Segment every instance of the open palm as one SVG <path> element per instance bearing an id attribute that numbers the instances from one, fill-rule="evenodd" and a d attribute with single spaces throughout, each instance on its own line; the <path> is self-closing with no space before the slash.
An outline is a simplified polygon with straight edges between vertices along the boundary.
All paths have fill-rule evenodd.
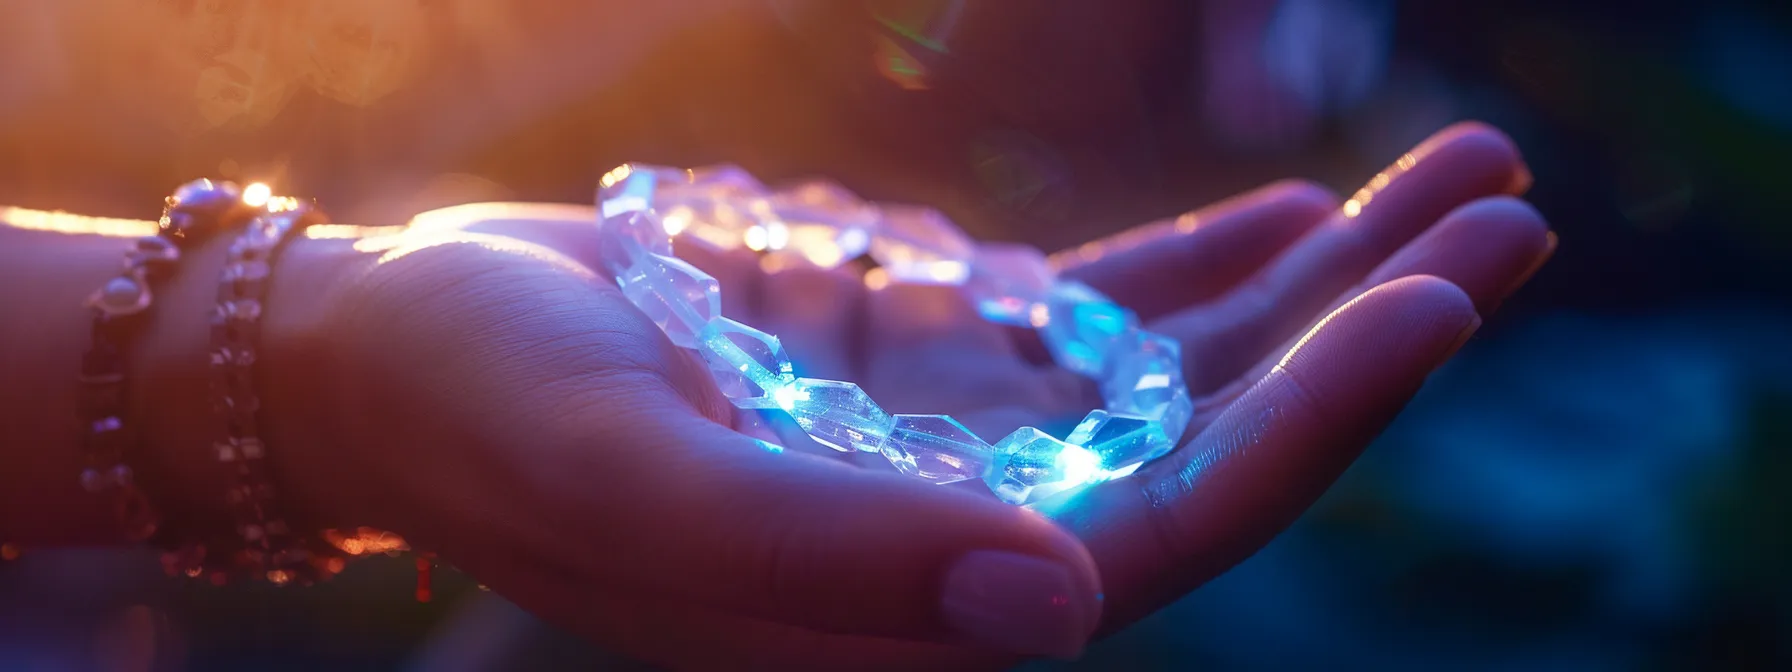
<path id="1" fill-rule="evenodd" d="M 445 556 L 526 607 L 643 659 L 680 666 L 907 668 L 1002 665 L 1016 653 L 1070 655 L 1092 634 L 1122 628 L 1183 595 L 1261 547 L 1315 499 L 1497 305 L 1549 256 L 1554 242 L 1539 214 L 1517 199 L 1530 179 L 1510 141 L 1486 126 L 1467 124 L 1445 130 L 1404 157 L 1346 204 L 1311 184 L 1282 183 L 1057 256 L 1061 274 L 1087 282 L 1138 313 L 1148 329 L 1179 339 L 1197 415 L 1179 450 L 1128 477 L 1091 488 L 1035 513 L 877 469 L 844 469 L 828 460 L 758 454 L 725 425 L 738 424 L 698 365 L 653 365 L 650 377 L 614 374 L 615 357 L 600 364 L 607 399 L 648 399 L 660 388 L 679 390 L 675 405 L 630 401 L 608 411 L 554 409 L 547 425 L 572 417 L 611 445 L 598 455 L 526 452 L 548 482 L 531 500 L 557 524 L 601 530 L 614 552 L 594 554 L 588 538 L 570 558 L 495 549 L 475 534 L 436 534 Z M 725 313 L 781 337 L 803 375 L 856 381 L 890 412 L 953 414 L 984 437 L 1077 415 L 1100 404 L 1083 380 L 1043 363 L 1025 339 L 984 322 L 955 294 L 942 288 L 895 285 L 874 290 L 846 271 L 766 270 L 751 256 L 715 256 L 681 248 L 680 253 L 722 281 Z M 993 605 L 1000 618 L 983 616 L 976 597 L 999 572 L 966 585 L 958 570 L 967 559 L 991 550 L 1048 560 L 1064 584 L 1050 604 Z M 528 241 L 593 266 L 587 209 L 521 216 L 498 207 L 489 218 L 449 222 L 457 230 Z M 673 352 L 644 320 L 613 317 L 629 309 L 612 286 L 580 303 L 604 322 L 546 339 L 559 346 L 619 353 L 646 337 Z M 540 445 L 541 427 L 510 422 L 492 444 Z M 576 473 L 601 471 L 603 487 L 579 488 Z M 648 448 L 659 462 L 601 453 Z M 1015 594 L 997 590 L 984 597 L 997 603 Z"/>

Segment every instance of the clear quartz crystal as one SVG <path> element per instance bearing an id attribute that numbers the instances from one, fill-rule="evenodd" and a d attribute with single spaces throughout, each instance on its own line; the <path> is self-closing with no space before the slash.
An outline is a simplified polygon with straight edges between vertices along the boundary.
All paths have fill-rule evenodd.
<path id="1" fill-rule="evenodd" d="M 1121 337 L 1137 328 L 1137 317 L 1092 288 L 1080 282 L 1066 281 L 1055 285 L 1047 296 L 1041 315 L 1035 315 L 1034 323 L 1053 358 L 1061 367 L 1086 376 L 1095 377 L 1103 374 L 1108 357 Z"/>
<path id="2" fill-rule="evenodd" d="M 786 410 L 809 436 L 818 442 L 840 451 L 878 452 L 895 424 L 894 418 L 882 410 L 856 385 L 848 382 L 803 378 L 797 378 L 793 384 L 775 391 L 774 395 L 780 407 Z"/>
<path id="3" fill-rule="evenodd" d="M 1110 478 L 1128 475 L 1146 462 L 1168 453 L 1174 445 L 1158 421 L 1135 417 L 1114 415 L 1104 410 L 1093 410 L 1071 433 L 1065 441 L 1084 447 L 1098 456 L 1101 468 Z"/>
<path id="4" fill-rule="evenodd" d="M 1088 449 L 1059 440 L 1036 428 L 1023 427 L 999 441 L 994 448 L 995 456 L 984 476 L 985 482 L 1002 501 L 1012 504 L 1035 503 L 1055 495 L 1105 478 L 1098 455 Z"/>
<path id="5" fill-rule="evenodd" d="M 715 279 L 676 257 L 653 254 L 646 254 L 623 273 L 619 281 L 626 297 L 662 328 L 673 343 L 682 347 L 696 348 L 696 333 L 721 312 L 719 283 Z"/>
<path id="6" fill-rule="evenodd" d="M 665 234 L 657 220 L 648 211 L 626 211 L 605 219 L 599 223 L 601 236 L 598 242 L 599 257 L 606 270 L 620 282 L 625 282 L 628 270 L 649 254 L 672 257 L 671 237 Z"/>
<path id="7" fill-rule="evenodd" d="M 971 274 L 965 286 L 965 293 L 986 320 L 1005 325 L 1031 327 L 1034 309 L 1047 295 L 1055 279 L 1044 254 L 1030 245 L 1007 243 L 988 243 L 978 247 L 972 266 Z"/>
<path id="8" fill-rule="evenodd" d="M 768 408 L 778 405 L 773 393 L 794 383 L 791 364 L 778 338 L 731 319 L 718 316 L 705 325 L 698 335 L 699 349 L 722 391 L 738 406 L 745 408 Z"/>
<path id="9" fill-rule="evenodd" d="M 1139 330 L 1136 316 L 1086 284 L 1060 281 L 1037 248 L 1008 244 L 976 245 L 939 212 L 916 206 L 873 207 L 834 182 L 810 179 L 772 194 L 742 169 L 729 165 L 687 170 L 631 163 L 604 176 L 598 195 L 601 232 L 600 257 L 629 298 L 680 346 L 699 349 L 722 391 L 740 408 L 784 418 L 778 435 L 806 446 L 810 439 L 839 451 L 880 452 L 900 471 L 941 484 L 981 477 L 1002 501 L 1032 505 L 1087 484 L 1124 476 L 1175 448 L 1194 412 L 1180 364 L 1179 346 L 1174 340 Z M 991 447 L 951 417 L 940 415 L 889 415 L 853 383 L 796 377 L 778 338 L 720 315 L 720 288 L 715 279 L 671 255 L 674 237 L 718 249 L 747 248 L 829 269 L 869 251 L 893 281 L 960 285 L 986 320 L 1037 329 L 1059 366 L 1098 380 L 1108 409 L 1093 411 L 1062 441 L 1032 426 L 1019 429 Z"/>
<path id="10" fill-rule="evenodd" d="M 672 179 L 666 180 L 657 195 L 656 208 L 660 203 L 695 198 L 726 200 L 763 198 L 767 191 L 764 185 L 745 170 L 734 164 L 716 164 L 687 170 L 659 168 L 673 172 Z"/>
<path id="11" fill-rule="evenodd" d="M 748 173 L 734 165 L 719 165 L 689 170 L 635 163 L 616 168 L 602 178 L 597 198 L 600 217 L 606 223 L 617 217 L 639 214 L 664 236 L 676 236 L 719 250 L 735 249 L 745 245 L 747 232 L 757 226 L 764 211 L 765 188 Z M 649 249 L 657 254 L 669 254 L 650 244 Z M 644 239 L 647 234 L 636 232 L 637 239 Z M 606 265 L 613 255 L 605 253 Z"/>
<path id="12" fill-rule="evenodd" d="M 899 415 L 894 416 L 894 426 L 882 448 L 883 455 L 901 472 L 942 484 L 974 479 L 983 475 L 993 457 L 993 448 L 955 420 L 945 415 Z"/>
<path id="13" fill-rule="evenodd" d="M 666 233 L 718 250 L 738 249 L 748 244 L 751 232 L 762 229 L 763 222 L 769 215 L 765 187 L 744 170 L 730 163 L 685 171 L 655 167 L 660 182 L 652 200 L 652 207 Z"/>
<path id="14" fill-rule="evenodd" d="M 1182 372 L 1179 343 L 1172 338 L 1134 328 L 1116 340 L 1107 371 L 1103 374 L 1100 387 L 1108 410 L 1116 413 L 1136 416 L 1159 421 L 1173 446 L 1183 436 L 1193 415 L 1193 403 Z"/>
<path id="15" fill-rule="evenodd" d="M 905 205 L 887 205 L 882 208 L 881 222 L 870 246 L 871 255 L 892 279 L 900 282 L 956 285 L 964 283 L 970 274 L 971 263 L 976 251 L 972 240 L 941 213 L 929 208 Z"/>
<path id="16" fill-rule="evenodd" d="M 765 218 L 762 230 L 749 233 L 748 248 L 769 250 L 772 256 L 800 260 L 806 265 L 821 268 L 834 268 L 864 254 L 870 243 L 871 232 L 876 224 L 876 210 L 837 183 L 825 180 L 806 180 L 774 194 L 767 200 L 770 216 Z"/>
<path id="17" fill-rule="evenodd" d="M 631 213 L 646 212 L 651 209 L 656 192 L 662 177 L 673 177 L 683 171 L 641 164 L 626 164 L 613 170 L 601 178 L 597 195 L 597 204 L 600 220 L 607 221 L 614 217 Z"/>

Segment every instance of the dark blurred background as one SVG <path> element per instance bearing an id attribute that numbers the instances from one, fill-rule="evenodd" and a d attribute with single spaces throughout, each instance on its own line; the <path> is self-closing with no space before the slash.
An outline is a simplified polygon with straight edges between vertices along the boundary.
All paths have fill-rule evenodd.
<path id="1" fill-rule="evenodd" d="M 501 0 L 0 0 L 0 204 L 149 218 L 162 193 L 197 174 L 272 181 L 283 192 L 316 195 L 344 222 L 396 224 L 420 209 L 476 200 L 588 201 L 597 175 L 625 160 L 688 165 L 731 160 L 768 179 L 829 174 L 869 198 L 936 203 L 975 234 L 1056 249 L 1289 175 L 1317 180 L 1347 194 L 1418 140 L 1456 119 L 1485 119 L 1514 135 L 1537 177 L 1531 197 L 1561 235 L 1558 256 L 1464 351 L 1313 511 L 1263 552 L 1180 603 L 1097 647 L 1070 669 L 1792 669 L 1792 172 L 1792 4 L 1771 2 L 1272 0 L 698 0 L 506 3 Z M 542 625 L 447 570 L 431 603 L 413 601 L 409 558 L 371 560 L 318 590 L 215 589 L 162 580 L 153 562 L 126 553 L 1 551 L 0 598 L 0 669 L 64 669 L 151 661 L 197 669 L 524 669 L 631 666 Z"/>

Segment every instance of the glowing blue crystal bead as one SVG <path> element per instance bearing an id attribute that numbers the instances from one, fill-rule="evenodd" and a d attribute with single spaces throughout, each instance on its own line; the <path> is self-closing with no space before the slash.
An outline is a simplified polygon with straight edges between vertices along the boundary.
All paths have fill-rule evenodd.
<path id="1" fill-rule="evenodd" d="M 1063 368 L 1090 377 L 1100 376 L 1116 342 L 1129 331 L 1136 330 L 1137 318 L 1132 312 L 1121 307 L 1094 289 L 1080 282 L 1068 281 L 1054 285 L 1045 302 L 1044 324 L 1035 323 L 1054 360 Z"/>
<path id="2" fill-rule="evenodd" d="M 1059 440 L 1034 427 L 1023 427 L 996 443 L 994 459 L 984 477 L 986 483 L 1002 501 L 1012 504 L 1034 503 L 1086 484 L 1104 479 L 1099 456 L 1088 449 Z"/>
<path id="3" fill-rule="evenodd" d="M 794 383 L 791 364 L 778 338 L 749 326 L 725 317 L 715 317 L 698 332 L 699 351 L 708 365 L 720 389 L 738 406 L 744 408 L 768 408 L 779 405 L 773 393 Z"/>
<path id="4" fill-rule="evenodd" d="M 966 294 L 987 321 L 1014 326 L 1033 327 L 1034 312 L 1048 294 L 1055 278 L 1044 255 L 1034 247 L 1020 244 L 990 243 L 977 248 L 971 275 L 965 286 Z"/>
<path id="5" fill-rule="evenodd" d="M 676 257 L 648 253 L 624 271 L 619 281 L 625 296 L 659 326 L 676 346 L 696 348 L 696 333 L 721 312 L 719 283 L 715 279 Z"/>
<path id="6" fill-rule="evenodd" d="M 1100 467 L 1109 479 L 1129 475 L 1144 463 L 1170 452 L 1174 445 L 1158 421 L 1141 418 L 1114 415 L 1104 410 L 1098 409 L 1091 412 L 1066 438 L 1067 442 L 1085 447 L 1099 457 Z"/>
<path id="7" fill-rule="evenodd" d="M 748 248 L 770 250 L 773 257 L 794 258 L 814 267 L 834 268 L 864 254 L 870 243 L 872 230 L 876 223 L 876 210 L 839 184 L 825 180 L 806 180 L 772 195 L 768 200 L 770 216 L 764 218 L 763 231 L 749 232 Z"/>
<path id="8" fill-rule="evenodd" d="M 1192 417 L 1194 406 L 1183 375 L 1179 343 L 1171 338 L 1145 331 L 1134 329 L 1121 336 L 1116 342 L 1108 370 L 1102 376 L 1101 389 L 1107 409 L 1115 413 L 1138 416 L 1160 422 L 1172 445 L 1183 436 Z"/>
<path id="9" fill-rule="evenodd" d="M 882 209 L 882 218 L 870 246 L 870 253 L 892 280 L 917 284 L 963 284 L 970 275 L 971 263 L 976 251 L 974 243 L 955 225 L 942 214 L 933 209 L 906 205 L 885 205 Z"/>
<path id="10" fill-rule="evenodd" d="M 849 451 L 877 452 L 895 424 L 895 419 L 875 404 L 857 385 L 847 382 L 805 378 L 797 378 L 793 383 L 774 392 L 773 396 L 811 438 L 836 450 Z"/>
<path id="11" fill-rule="evenodd" d="M 895 423 L 882 447 L 883 454 L 900 472 L 943 484 L 979 478 L 984 474 L 994 455 L 992 447 L 955 420 L 945 415 L 899 415 L 894 416 Z"/>

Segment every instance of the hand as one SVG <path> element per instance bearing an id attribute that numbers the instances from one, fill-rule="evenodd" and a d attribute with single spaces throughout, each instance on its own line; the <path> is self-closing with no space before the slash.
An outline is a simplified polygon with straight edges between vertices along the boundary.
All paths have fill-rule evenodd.
<path id="1" fill-rule="evenodd" d="M 1201 399 L 1187 446 L 1127 478 L 1088 489 L 1048 518 L 976 493 L 796 452 L 770 454 L 733 429 L 735 414 L 691 355 L 675 348 L 604 279 L 590 271 L 589 208 L 538 208 L 350 241 L 307 240 L 308 253 L 334 260 L 323 317 L 267 336 L 324 356 L 268 363 L 269 405 L 292 437 L 273 449 L 291 502 L 321 521 L 379 525 L 402 533 L 526 608 L 630 655 L 675 666 L 851 667 L 1000 666 L 1017 654 L 1073 655 L 1092 632 L 1117 630 L 1171 601 L 1253 552 L 1308 506 L 1489 312 L 1547 258 L 1553 244 L 1539 215 L 1514 198 L 1529 180 L 1511 143 L 1485 126 L 1459 126 L 1432 138 L 1345 209 L 1318 187 L 1284 183 L 1063 256 L 1065 270 L 1137 310 L 1152 329 L 1181 339 L 1192 391 Z M 781 336 L 807 376 L 855 379 L 891 412 L 955 413 L 987 438 L 1022 424 L 1095 406 L 1072 377 L 1030 364 L 1006 334 L 975 319 L 955 296 L 922 287 L 869 291 L 853 277 L 818 271 L 762 272 L 742 258 L 700 259 L 724 284 L 725 312 Z M 301 291 L 277 280 L 272 306 Z"/>

